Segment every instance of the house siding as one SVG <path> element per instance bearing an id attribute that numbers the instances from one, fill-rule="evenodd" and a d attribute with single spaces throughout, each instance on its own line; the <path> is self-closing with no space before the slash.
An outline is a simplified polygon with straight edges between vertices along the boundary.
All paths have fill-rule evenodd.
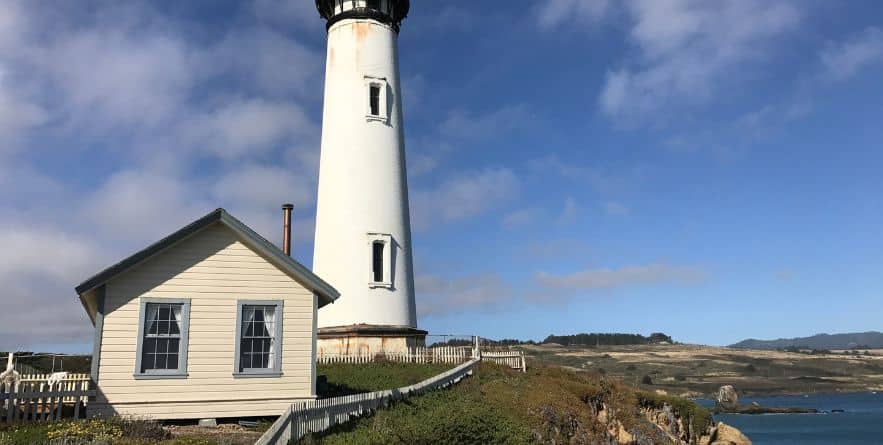
<path id="1" fill-rule="evenodd" d="M 278 415 L 293 401 L 313 398 L 315 394 L 313 378 L 315 299 L 313 292 L 298 283 L 243 244 L 224 225 L 214 224 L 108 282 L 106 286 L 99 372 L 99 392 L 94 407 L 99 415 L 117 414 L 143 416 L 159 419 L 209 418 Z M 137 351 L 140 297 L 191 299 L 187 377 L 175 379 L 136 379 L 134 375 Z M 282 377 L 234 377 L 237 300 L 282 300 L 283 305 Z"/>

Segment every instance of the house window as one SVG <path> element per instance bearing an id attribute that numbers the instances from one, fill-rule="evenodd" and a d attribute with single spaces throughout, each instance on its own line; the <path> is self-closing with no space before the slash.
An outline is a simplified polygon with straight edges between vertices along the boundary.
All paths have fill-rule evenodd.
<path id="1" fill-rule="evenodd" d="M 367 99 L 366 116 L 369 121 L 375 121 L 388 122 L 388 117 L 387 94 L 388 86 L 386 80 L 381 78 L 367 76 L 365 77 L 367 92 Z"/>
<path id="2" fill-rule="evenodd" d="M 157 377 L 186 377 L 186 368 L 190 304 L 189 300 L 177 299 L 142 298 L 139 323 L 139 332 L 135 376 L 148 378 Z"/>
<path id="3" fill-rule="evenodd" d="M 379 241 L 372 242 L 372 264 L 373 282 L 384 282 L 383 261 L 384 243 Z"/>
<path id="4" fill-rule="evenodd" d="M 393 288 L 393 278 L 392 270 L 394 247 L 391 235 L 379 233 L 369 233 L 368 238 L 370 250 L 369 277 L 369 287 L 374 288 L 380 287 Z"/>
<path id="5" fill-rule="evenodd" d="M 244 376 L 252 375 L 269 376 L 276 376 L 281 375 L 282 310 L 282 301 L 240 301 L 238 305 L 235 375 Z"/>

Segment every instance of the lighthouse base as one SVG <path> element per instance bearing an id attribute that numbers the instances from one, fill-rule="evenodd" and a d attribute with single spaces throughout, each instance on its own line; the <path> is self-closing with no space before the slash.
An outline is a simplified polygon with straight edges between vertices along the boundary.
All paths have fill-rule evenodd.
<path id="1" fill-rule="evenodd" d="M 425 346 L 426 331 L 405 326 L 394 326 L 358 324 L 354 325 L 319 328 L 317 336 L 317 356 L 330 355 L 375 355 L 408 353 L 409 349 Z"/>

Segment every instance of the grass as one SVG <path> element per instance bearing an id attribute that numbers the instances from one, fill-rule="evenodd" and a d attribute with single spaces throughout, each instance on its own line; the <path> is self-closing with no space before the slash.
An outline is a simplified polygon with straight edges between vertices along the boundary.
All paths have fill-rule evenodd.
<path id="1" fill-rule="evenodd" d="M 693 422 L 695 431 L 703 432 L 712 420 L 708 411 L 686 400 L 649 394 L 600 375 L 572 371 L 560 368 L 539 366 L 522 373 L 485 362 L 481 364 L 472 377 L 449 389 L 438 391 L 397 403 L 374 414 L 304 439 L 304 443 L 316 444 L 464 444 L 589 443 L 609 443 L 611 425 L 619 425 L 641 443 L 668 443 L 669 439 L 645 417 L 642 410 L 648 408 L 658 409 L 667 403 L 684 423 Z M 602 410 L 609 421 L 600 421 Z"/>
<path id="2" fill-rule="evenodd" d="M 452 365 L 436 364 L 407 364 L 387 362 L 376 362 L 367 364 L 329 364 L 317 366 L 317 375 L 325 377 L 326 383 L 319 383 L 317 389 L 320 398 L 333 397 L 396 388 L 413 384 L 451 369 Z"/>
<path id="3" fill-rule="evenodd" d="M 687 345 L 644 345 L 640 346 L 564 347 L 538 346 L 524 347 L 525 351 L 534 361 L 593 372 L 601 372 L 610 377 L 617 377 L 636 386 L 641 384 L 644 376 L 650 375 L 652 383 L 642 385 L 647 390 L 661 389 L 673 394 L 684 394 L 692 397 L 713 395 L 721 385 L 732 384 L 743 394 L 795 394 L 815 392 L 856 391 L 878 390 L 883 387 L 883 357 L 834 353 L 813 355 L 770 351 L 741 350 Z"/>
<path id="4" fill-rule="evenodd" d="M 182 434 L 174 437 L 160 423 L 144 420 L 117 417 L 106 419 L 91 419 L 83 421 L 66 421 L 51 423 L 0 424 L 0 444 L 5 445 L 152 445 L 242 445 L 253 443 L 255 438 L 251 436 L 231 434 L 220 430 L 204 434 Z"/>

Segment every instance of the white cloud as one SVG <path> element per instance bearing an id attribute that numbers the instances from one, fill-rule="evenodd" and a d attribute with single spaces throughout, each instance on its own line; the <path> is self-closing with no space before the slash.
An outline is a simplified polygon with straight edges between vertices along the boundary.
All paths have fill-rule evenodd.
<path id="1" fill-rule="evenodd" d="M 48 113 L 39 104 L 33 103 L 22 97 L 15 91 L 8 80 L 8 73 L 0 66 L 0 155 L 10 152 L 18 147 L 21 140 L 29 130 L 45 123 L 48 119 Z"/>
<path id="2" fill-rule="evenodd" d="M 623 216 L 630 214 L 630 209 L 625 205 L 621 203 L 613 201 L 606 201 L 603 205 L 605 211 L 608 215 Z"/>
<path id="3" fill-rule="evenodd" d="M 290 39 L 280 33 L 265 29 L 243 31 L 239 30 L 230 33 L 221 43 L 207 51 L 206 57 L 212 65 L 209 70 L 232 76 L 241 83 L 262 92 L 275 96 L 293 93 L 301 95 L 315 91 L 316 86 L 321 84 L 320 76 L 323 67 L 321 55 L 295 40 Z M 317 13 L 315 17 L 318 22 L 322 22 Z"/>
<path id="4" fill-rule="evenodd" d="M 524 106 L 506 106 L 485 114 L 476 114 L 458 110 L 452 111 L 439 127 L 441 133 L 455 140 L 481 140 L 496 136 L 503 132 L 517 128 L 522 128 L 526 122 L 530 122 L 530 115 Z"/>
<path id="5" fill-rule="evenodd" d="M 448 222 L 468 219 L 496 208 L 514 198 L 520 189 L 520 179 L 508 168 L 490 168 L 484 170 L 465 173 L 450 178 L 441 183 L 437 188 L 416 190 L 412 194 L 412 218 L 415 228 L 424 229 L 439 221 Z"/>
<path id="6" fill-rule="evenodd" d="M 56 91 L 64 96 L 66 116 L 80 126 L 126 126 L 149 127 L 167 122 L 176 116 L 197 79 L 199 62 L 184 42 L 167 34 L 148 30 L 123 28 L 110 26 L 80 30 L 70 34 L 58 35 L 44 47 L 34 42 L 34 51 L 30 56 L 31 63 L 42 73 L 48 75 Z"/>
<path id="7" fill-rule="evenodd" d="M 574 222 L 578 216 L 579 205 L 575 199 L 571 197 L 567 197 L 564 202 L 563 208 L 558 220 L 559 224 L 569 224 Z"/>
<path id="8" fill-rule="evenodd" d="M 800 19 L 797 9 L 785 1 L 735 0 L 707 2 L 684 0 L 640 0 L 627 3 L 627 11 L 634 21 L 629 35 L 637 50 L 637 57 L 623 68 L 610 70 L 599 98 L 599 107 L 610 117 L 631 121 L 644 119 L 662 110 L 700 105 L 706 103 L 720 92 L 723 86 L 739 81 L 739 72 L 744 70 L 748 63 L 768 57 L 773 50 L 777 39 L 795 28 Z"/>
<path id="9" fill-rule="evenodd" d="M 280 148 L 284 143 L 299 139 L 312 139 L 318 130 L 301 108 L 295 104 L 274 102 L 262 99 L 235 100 L 194 119 L 181 129 L 188 144 L 202 151 L 207 152 L 228 160 L 264 154 L 268 151 Z"/>
<path id="10" fill-rule="evenodd" d="M 292 202 L 296 207 L 311 207 L 315 200 L 314 178 L 295 174 L 291 169 L 273 166 L 251 164 L 239 166 L 218 180 L 213 187 L 213 192 L 218 201 L 230 202 L 234 205 L 276 210 L 282 203 Z"/>
<path id="11" fill-rule="evenodd" d="M 834 80 L 841 81 L 848 79 L 866 67 L 883 62 L 883 30 L 876 27 L 869 27 L 859 34 L 844 42 L 838 43 L 829 43 L 820 56 L 828 77 Z"/>
<path id="12" fill-rule="evenodd" d="M 513 298 L 513 291 L 497 274 L 479 274 L 466 277 L 452 279 L 444 278 L 434 275 L 419 275 L 415 276 L 415 285 L 418 297 L 417 306 L 419 317 L 436 316 L 480 310 L 487 310 L 498 306 Z"/>
<path id="13" fill-rule="evenodd" d="M 59 3 L 50 8 L 31 2 L 0 1 L 0 241 L 7 247 L 0 255 L 0 281 L 6 286 L 0 318 L 1 349 L 67 342 L 88 342 L 91 329 L 72 287 L 108 264 L 126 256 L 217 207 L 224 206 L 273 241 L 279 238 L 282 201 L 294 201 L 298 206 L 295 222 L 296 245 L 307 244 L 314 234 L 312 208 L 318 158 L 318 125 L 304 113 L 304 106 L 320 99 L 321 55 L 301 41 L 268 28 L 295 8 L 305 8 L 320 34 L 323 25 L 313 7 L 301 1 L 275 2 L 258 0 L 253 6 L 240 9 L 252 17 L 231 17 L 229 32 L 200 28 L 196 33 L 186 17 L 174 16 L 143 3 L 131 2 L 86 9 Z M 32 160 L 51 159 L 51 164 L 70 163 L 50 172 Z"/>
<path id="14" fill-rule="evenodd" d="M 319 32 L 323 29 L 325 23 L 319 15 L 314 2 L 301 0 L 256 0 L 253 5 L 254 12 L 256 17 L 261 20 L 278 26 L 302 31 Z"/>
<path id="15" fill-rule="evenodd" d="M 503 216 L 501 223 L 505 228 L 513 228 L 526 225 L 532 223 L 540 217 L 542 213 L 540 209 L 534 208 L 523 208 L 525 209 L 520 209 L 510 212 Z"/>
<path id="16" fill-rule="evenodd" d="M 4 247 L 0 251 L 0 281 L 4 287 L 0 317 L 0 350 L 20 350 L 34 343 L 74 343 L 87 341 L 91 332 L 86 316 L 76 298 L 72 284 L 105 265 L 106 253 L 84 237 L 65 232 L 66 228 L 41 224 L 28 226 L 0 225 L 0 242 Z"/>
<path id="17" fill-rule="evenodd" d="M 570 21 L 576 21 L 594 24 L 602 20 L 609 11 L 611 6 L 610 0 L 548 0 L 540 2 L 537 11 L 537 19 L 540 26 L 544 28 L 549 28 Z"/>
<path id="18" fill-rule="evenodd" d="M 535 279 L 540 286 L 548 291 L 582 291 L 605 290 L 637 285 L 673 284 L 686 285 L 694 285 L 706 279 L 707 274 L 703 269 L 695 267 L 675 266 L 664 264 L 652 264 L 641 266 L 630 266 L 617 269 L 590 269 L 562 275 L 540 272 L 536 274 Z"/>
<path id="19" fill-rule="evenodd" d="M 114 174 L 91 195 L 85 199 L 79 217 L 92 223 L 102 239 L 124 239 L 133 245 L 156 240 L 215 208 L 195 186 L 181 179 L 158 172 L 139 170 L 126 170 Z"/>

